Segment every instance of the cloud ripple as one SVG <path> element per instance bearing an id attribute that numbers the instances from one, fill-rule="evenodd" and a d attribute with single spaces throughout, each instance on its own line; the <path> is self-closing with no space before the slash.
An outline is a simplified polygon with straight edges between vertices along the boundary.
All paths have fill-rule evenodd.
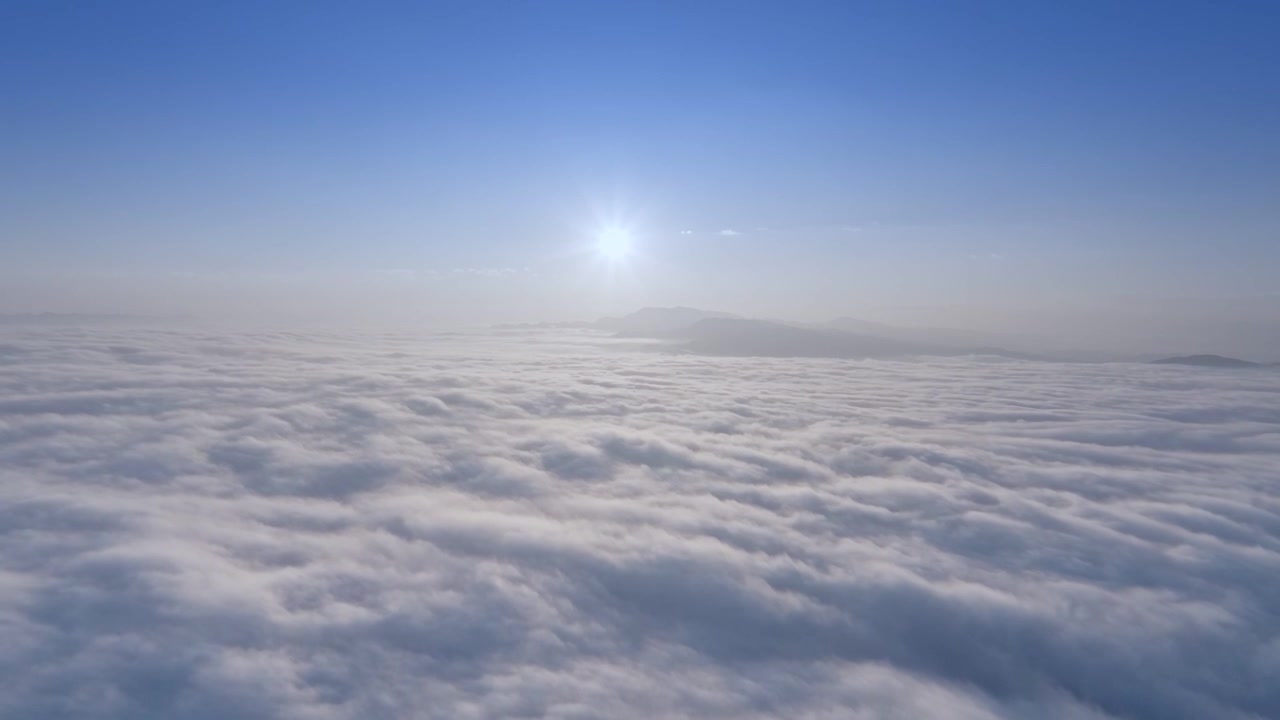
<path id="1" fill-rule="evenodd" d="M 628 350 L 589 336 L 530 331 L 477 335 L 224 334 L 109 329 L 9 331 L 0 353 L 0 717 L 143 718 L 652 718 L 1256 718 L 1280 716 L 1280 379 L 1278 374 L 1134 365 L 1069 365 L 962 359 L 901 362 L 689 357 Z"/>

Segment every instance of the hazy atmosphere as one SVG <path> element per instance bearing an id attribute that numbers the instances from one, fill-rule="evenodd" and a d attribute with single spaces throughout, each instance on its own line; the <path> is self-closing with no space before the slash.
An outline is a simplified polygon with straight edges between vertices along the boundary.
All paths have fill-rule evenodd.
<path id="1" fill-rule="evenodd" d="M 1269 2 L 729 1 L 215 2 L 0 0 L 0 719 L 774 718 L 1004 720 L 1257 720 L 1280 716 L 1280 4 Z"/>
<path id="2" fill-rule="evenodd" d="M 0 5 L 4 161 L 0 168 L 0 312 L 116 312 L 253 320 L 429 324 L 588 319 L 650 305 L 687 305 L 809 321 L 847 315 L 880 321 L 1060 333 L 1101 347 L 1139 332 L 1169 346 L 1205 335 L 1277 356 L 1280 161 L 1279 10 L 1270 2 L 1073 3 L 659 2 L 54 2 L 15 0 Z M 589 248 L 607 226 L 631 234 L 635 250 L 624 267 L 604 268 Z"/>

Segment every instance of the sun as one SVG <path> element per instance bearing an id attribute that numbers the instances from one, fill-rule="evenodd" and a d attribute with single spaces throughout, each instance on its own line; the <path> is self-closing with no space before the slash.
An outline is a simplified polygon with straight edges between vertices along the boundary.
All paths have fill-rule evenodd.
<path id="1" fill-rule="evenodd" d="M 615 227 L 611 227 L 601 230 L 597 235 L 595 249 L 600 257 L 612 263 L 617 263 L 626 259 L 632 253 L 632 240 L 631 235 L 626 229 Z"/>

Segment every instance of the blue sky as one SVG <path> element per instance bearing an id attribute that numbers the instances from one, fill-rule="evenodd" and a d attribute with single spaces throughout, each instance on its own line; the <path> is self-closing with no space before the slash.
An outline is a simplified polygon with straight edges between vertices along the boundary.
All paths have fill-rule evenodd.
<path id="1" fill-rule="evenodd" d="M 904 307 L 1057 308 L 1126 301 L 1160 307 L 1175 299 L 1257 315 L 1279 308 L 1274 287 L 1280 263 L 1280 4 L 1269 2 L 382 2 L 79 2 L 8 0 L 0 4 L 0 264 L 10 290 L 0 293 L 0 310 L 137 309 L 159 303 L 192 312 L 234 307 L 229 296 L 303 300 L 317 288 L 376 313 L 384 303 L 485 304 L 487 316 L 590 315 L 640 302 L 702 304 L 760 313 L 873 316 Z M 605 268 L 588 249 L 601 224 L 624 224 L 634 236 L 634 258 Z"/>

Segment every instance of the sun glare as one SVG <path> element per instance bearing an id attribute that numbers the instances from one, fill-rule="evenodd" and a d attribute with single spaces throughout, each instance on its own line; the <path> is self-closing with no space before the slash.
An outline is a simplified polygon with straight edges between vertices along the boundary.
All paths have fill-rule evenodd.
<path id="1" fill-rule="evenodd" d="M 632 249 L 631 234 L 622 228 L 606 228 L 598 234 L 596 242 L 596 252 L 603 258 L 611 262 L 618 262 L 630 255 Z"/>

